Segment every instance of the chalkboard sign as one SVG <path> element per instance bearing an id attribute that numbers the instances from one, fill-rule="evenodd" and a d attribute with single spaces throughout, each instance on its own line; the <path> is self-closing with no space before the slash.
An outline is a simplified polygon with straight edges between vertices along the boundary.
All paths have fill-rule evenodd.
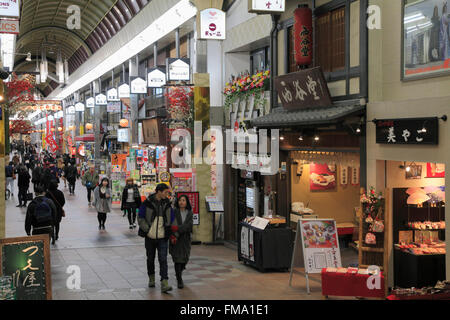
<path id="1" fill-rule="evenodd" d="M 16 238 L 0 239 L 0 276 L 11 276 L 15 287 L 17 300 L 52 300 L 51 279 L 49 238 L 47 234 L 35 236 Z"/>

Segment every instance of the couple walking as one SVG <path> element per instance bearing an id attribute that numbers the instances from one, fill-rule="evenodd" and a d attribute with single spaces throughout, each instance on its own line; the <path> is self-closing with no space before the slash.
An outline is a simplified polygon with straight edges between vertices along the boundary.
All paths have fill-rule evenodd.
<path id="1" fill-rule="evenodd" d="M 149 287 L 155 287 L 155 261 L 156 249 L 158 252 L 158 259 L 160 267 L 161 287 L 161 291 L 165 293 L 173 289 L 168 283 L 168 271 L 167 256 L 169 251 L 174 262 L 178 288 L 182 289 L 184 285 L 182 278 L 182 273 L 186 266 L 189 260 L 191 247 L 191 236 L 193 224 L 193 218 L 192 209 L 188 197 L 182 196 L 175 202 L 175 206 L 173 209 L 169 200 L 170 188 L 165 184 L 159 184 L 156 188 L 156 192 L 148 197 L 142 204 L 139 209 L 138 224 L 139 222 L 139 235 L 145 238 L 145 245 L 147 257 L 147 270 L 149 278 Z"/>

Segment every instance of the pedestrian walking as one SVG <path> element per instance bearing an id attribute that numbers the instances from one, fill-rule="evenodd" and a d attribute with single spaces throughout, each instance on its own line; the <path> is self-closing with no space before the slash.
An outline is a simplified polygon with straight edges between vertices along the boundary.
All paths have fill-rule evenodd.
<path id="1" fill-rule="evenodd" d="M 126 181 L 126 185 L 122 193 L 121 210 L 128 214 L 129 229 L 133 229 L 136 228 L 137 208 L 141 207 L 141 197 L 137 186 L 132 178 L 128 178 Z"/>
<path id="2" fill-rule="evenodd" d="M 161 286 L 161 292 L 166 293 L 173 289 L 168 283 L 168 266 L 167 262 L 168 248 L 168 240 L 171 233 L 170 219 L 171 211 L 171 205 L 168 197 L 170 192 L 169 187 L 165 184 L 159 184 L 156 188 L 156 192 L 148 197 L 143 203 L 139 209 L 138 224 L 139 222 L 139 235 L 145 238 L 145 244 L 147 259 L 147 271 L 149 278 L 149 287 L 155 287 L 155 258 L 156 250 L 158 250 L 158 259 L 160 268 Z"/>
<path id="3" fill-rule="evenodd" d="M 95 188 L 94 193 L 94 205 L 98 213 L 99 230 L 105 230 L 105 224 L 107 215 L 111 210 L 112 201 L 111 194 L 109 179 L 105 177 L 102 180 L 100 184 Z"/>
<path id="4" fill-rule="evenodd" d="M 14 167 L 12 162 L 11 160 L 7 166 L 5 166 L 5 169 L 6 185 L 8 189 L 8 186 L 11 193 L 11 196 L 13 196 L 14 190 L 14 181 L 16 178 Z"/>
<path id="5" fill-rule="evenodd" d="M 52 181 L 49 186 L 49 189 L 46 194 L 46 197 L 54 202 L 56 209 L 56 219 L 54 225 L 54 230 L 55 240 L 56 242 L 59 238 L 60 223 L 61 223 L 63 217 L 65 217 L 65 212 L 63 208 L 65 204 L 65 197 L 63 192 L 59 190 L 58 189 L 58 185 L 56 181 Z"/>
<path id="6" fill-rule="evenodd" d="M 27 169 L 24 165 L 20 165 L 18 169 L 18 184 L 19 192 L 18 196 L 19 204 L 17 207 L 26 207 L 27 205 L 27 195 L 29 187 L 31 177 Z"/>
<path id="7" fill-rule="evenodd" d="M 48 234 L 53 244 L 55 243 L 54 232 L 54 227 L 56 219 L 57 211 L 55 205 L 52 200 L 45 197 L 45 187 L 39 184 L 35 190 L 35 197 L 29 205 L 27 210 L 25 222 L 25 231 L 28 236 L 33 235 Z"/>
<path id="8" fill-rule="evenodd" d="M 191 235 L 193 227 L 193 214 L 190 202 L 186 195 L 182 195 L 175 203 L 175 207 L 172 211 L 171 220 L 172 221 L 171 228 L 172 234 L 170 237 L 169 252 L 172 257 L 174 264 L 176 275 L 178 288 L 181 289 L 185 287 L 182 278 L 182 273 L 185 269 L 190 257 L 191 247 Z"/>
<path id="9" fill-rule="evenodd" d="M 64 176 L 65 176 L 69 184 L 69 194 L 74 195 L 76 180 L 77 180 L 77 176 L 78 174 L 77 169 L 73 164 L 73 163 L 69 161 L 67 166 L 65 168 Z"/>
<path id="10" fill-rule="evenodd" d="M 37 162 L 35 167 L 32 172 L 32 183 L 34 184 L 34 188 L 38 187 L 37 186 L 41 181 L 43 174 L 44 171 L 41 163 L 39 162 Z"/>
<path id="11" fill-rule="evenodd" d="M 90 208 L 92 204 L 91 197 L 92 190 L 93 190 L 97 187 L 99 179 L 99 175 L 95 172 L 95 168 L 94 167 L 90 167 L 88 171 L 84 173 L 82 180 L 82 184 L 86 187 L 87 191 L 87 195 L 89 206 Z"/>

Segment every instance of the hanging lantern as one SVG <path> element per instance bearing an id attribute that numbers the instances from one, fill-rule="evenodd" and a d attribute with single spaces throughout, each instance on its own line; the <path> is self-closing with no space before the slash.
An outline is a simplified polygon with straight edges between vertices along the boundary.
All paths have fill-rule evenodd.
<path id="1" fill-rule="evenodd" d="M 64 129 L 62 127 L 58 127 L 58 131 L 60 132 Z"/>
<path id="2" fill-rule="evenodd" d="M 294 31 L 295 53 L 295 60 L 297 65 L 309 65 L 312 63 L 313 55 L 313 41 L 312 37 L 313 33 L 312 22 L 312 10 L 306 6 L 298 8 L 294 11 Z"/>
<path id="3" fill-rule="evenodd" d="M 121 119 L 120 122 L 120 126 L 124 128 L 127 127 L 128 127 L 129 123 L 130 122 L 126 119 Z"/>
<path id="4" fill-rule="evenodd" d="M 52 127 L 51 130 L 53 133 L 55 130 L 55 128 Z"/>
<path id="5" fill-rule="evenodd" d="M 93 124 L 91 123 L 86 123 L 86 130 L 92 130 L 93 128 Z"/>

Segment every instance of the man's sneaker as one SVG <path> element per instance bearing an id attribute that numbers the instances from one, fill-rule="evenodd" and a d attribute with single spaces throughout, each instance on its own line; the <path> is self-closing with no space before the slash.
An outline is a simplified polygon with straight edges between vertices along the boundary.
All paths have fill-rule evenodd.
<path id="1" fill-rule="evenodd" d="M 130 230 L 133 229 L 133 225 L 130 225 L 129 228 Z"/>
<path id="2" fill-rule="evenodd" d="M 149 276 L 149 285 L 148 283 L 149 288 L 151 288 L 155 287 L 155 276 L 153 275 L 154 276 Z"/>
<path id="3" fill-rule="evenodd" d="M 168 284 L 168 280 L 162 280 L 161 283 L 161 292 L 163 293 L 167 293 L 167 292 L 172 290 L 172 287 Z"/>

